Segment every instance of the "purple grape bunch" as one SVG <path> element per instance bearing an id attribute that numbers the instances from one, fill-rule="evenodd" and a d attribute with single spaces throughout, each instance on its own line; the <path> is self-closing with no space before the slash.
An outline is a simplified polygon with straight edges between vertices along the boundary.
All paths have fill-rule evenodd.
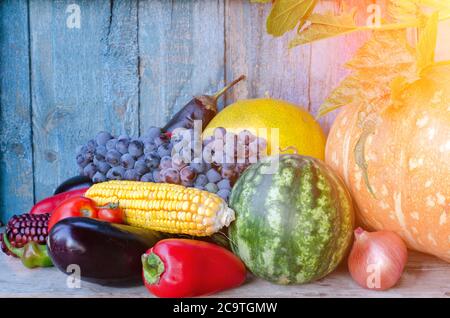
<path id="1" fill-rule="evenodd" d="M 200 158 L 195 158 L 191 153 L 191 159 L 187 164 L 183 159 L 183 155 L 172 150 L 172 155 L 161 158 L 160 165 L 160 176 L 162 182 L 181 184 L 188 187 L 193 187 L 210 192 L 215 193 L 227 201 L 230 196 L 232 187 L 239 177 L 245 170 L 249 166 L 261 158 L 267 145 L 265 140 L 257 137 L 246 130 L 244 130 L 238 134 L 228 132 L 223 128 L 216 128 L 212 137 L 207 138 L 202 141 L 202 154 Z M 227 144 L 230 140 L 232 143 L 229 148 Z M 223 150 L 217 153 L 217 149 Z"/>
<path id="2" fill-rule="evenodd" d="M 125 134 L 115 137 L 104 131 L 98 133 L 95 139 L 89 140 L 86 145 L 80 146 L 77 151 L 76 159 L 81 174 L 90 177 L 94 183 L 103 182 L 109 180 L 129 180 L 149 182 L 160 182 L 184 185 L 215 193 L 228 202 L 232 187 L 237 179 L 254 160 L 259 160 L 262 152 L 266 147 L 265 139 L 258 138 L 248 131 L 243 131 L 238 134 L 229 133 L 223 128 L 216 128 L 212 137 L 202 140 L 201 155 L 198 159 L 194 157 L 194 149 L 190 149 L 190 158 L 184 159 L 186 153 L 173 146 L 182 141 L 179 135 L 175 134 L 170 137 L 162 132 L 159 127 L 150 127 L 144 135 L 138 138 L 131 138 Z M 191 130 L 189 135 L 194 136 Z"/>
<path id="3" fill-rule="evenodd" d="M 98 133 L 95 139 L 89 140 L 86 145 L 78 147 L 77 152 L 76 160 L 80 170 L 80 174 L 91 178 L 94 183 L 103 182 L 109 180 L 129 180 L 153 182 L 158 182 L 153 178 L 156 175 L 155 170 L 159 170 L 159 162 L 161 158 L 158 152 L 166 151 L 171 149 L 170 140 L 158 127 L 150 127 L 143 136 L 136 138 L 131 138 L 125 134 L 115 137 L 108 132 L 102 131 Z"/>

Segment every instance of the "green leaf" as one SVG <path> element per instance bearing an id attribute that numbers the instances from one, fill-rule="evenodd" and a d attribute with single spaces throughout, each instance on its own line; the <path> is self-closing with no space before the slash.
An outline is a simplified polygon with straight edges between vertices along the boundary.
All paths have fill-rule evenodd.
<path id="1" fill-rule="evenodd" d="M 341 15 L 333 15 L 333 13 L 329 12 L 325 14 L 312 14 L 309 18 L 310 25 L 309 25 L 298 33 L 297 37 L 292 40 L 289 45 L 290 48 L 304 44 L 353 32 L 358 30 L 358 27 L 355 22 L 356 9 L 352 9 L 349 13 L 345 13 Z"/>
<path id="2" fill-rule="evenodd" d="M 439 12 L 434 12 L 431 17 L 428 18 L 424 27 L 420 32 L 420 36 L 419 41 L 416 48 L 417 54 L 418 68 L 419 74 L 424 69 L 435 62 L 435 50 L 437 42 L 437 38 L 439 18 Z"/>
<path id="3" fill-rule="evenodd" d="M 411 82 L 417 79 L 417 67 L 416 56 L 414 50 L 408 43 L 406 37 L 406 31 L 390 31 L 374 32 L 371 39 L 366 42 L 356 53 L 352 60 L 345 65 L 352 70 L 352 73 L 343 80 L 337 88 L 336 87 L 320 107 L 318 115 L 320 117 L 340 107 L 354 103 L 370 103 L 380 99 L 389 101 L 392 88 L 391 84 L 396 78 L 400 77 L 404 78 L 405 82 Z"/>
<path id="4" fill-rule="evenodd" d="M 280 36 L 296 27 L 300 23 L 301 27 L 311 14 L 318 1 L 316 0 L 276 0 L 267 19 L 266 25 L 268 33 L 274 36 Z"/>

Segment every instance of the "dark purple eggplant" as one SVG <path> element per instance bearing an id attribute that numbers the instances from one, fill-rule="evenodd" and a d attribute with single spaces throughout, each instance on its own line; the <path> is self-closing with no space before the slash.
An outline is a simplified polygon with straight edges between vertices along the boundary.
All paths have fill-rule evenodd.
<path id="1" fill-rule="evenodd" d="M 89 218 L 66 218 L 56 224 L 49 233 L 47 245 L 50 257 L 57 268 L 64 273 L 71 274 L 66 272 L 69 265 L 74 264 L 80 266 L 80 279 L 102 285 L 123 286 L 128 286 L 142 283 L 141 276 L 142 272 L 141 261 L 141 255 L 160 240 L 165 238 L 163 234 L 153 231 L 125 225 L 109 223 Z"/>
<path id="2" fill-rule="evenodd" d="M 89 177 L 85 176 L 76 176 L 71 178 L 70 178 L 61 183 L 55 190 L 54 193 L 55 195 L 64 192 L 77 189 L 90 187 L 93 183 L 91 179 Z"/>
<path id="3" fill-rule="evenodd" d="M 213 96 L 207 95 L 196 96 L 183 107 L 180 111 L 176 113 L 166 125 L 162 128 L 164 132 L 172 132 L 177 128 L 181 128 L 192 129 L 194 126 L 194 120 L 202 120 L 202 130 L 206 128 L 206 127 L 218 111 L 217 102 L 218 98 L 236 84 L 246 77 L 242 75 L 230 83 L 214 95 Z"/>

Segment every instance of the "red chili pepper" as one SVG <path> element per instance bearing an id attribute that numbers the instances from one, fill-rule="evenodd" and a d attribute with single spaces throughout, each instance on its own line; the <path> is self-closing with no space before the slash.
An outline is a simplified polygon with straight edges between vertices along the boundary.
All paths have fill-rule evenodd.
<path id="1" fill-rule="evenodd" d="M 192 297 L 210 294 L 239 286 L 245 281 L 246 271 L 244 264 L 233 254 L 229 251 L 217 245 L 201 241 L 185 239 L 167 239 L 159 242 L 142 256 L 143 270 L 143 279 L 146 287 L 153 294 L 159 297 Z"/>
<path id="2" fill-rule="evenodd" d="M 83 196 L 89 188 L 82 188 L 61 193 L 44 199 L 35 204 L 29 213 L 34 214 L 52 213 L 62 202 L 69 198 Z"/>

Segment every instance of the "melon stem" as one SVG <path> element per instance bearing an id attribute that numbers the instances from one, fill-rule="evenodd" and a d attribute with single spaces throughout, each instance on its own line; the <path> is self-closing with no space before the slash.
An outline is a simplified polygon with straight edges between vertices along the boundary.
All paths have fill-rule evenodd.
<path id="1" fill-rule="evenodd" d="M 290 150 L 292 150 L 294 153 L 295 154 L 297 155 L 298 153 L 298 149 L 296 147 L 292 146 L 290 146 L 283 148 L 279 147 L 279 151 L 282 153 L 286 152 Z"/>
<path id="2" fill-rule="evenodd" d="M 217 102 L 218 98 L 228 91 L 229 89 L 242 80 L 246 78 L 246 76 L 245 75 L 241 75 L 241 76 L 237 78 L 231 82 L 215 94 L 214 93 L 213 98 L 214 102 Z"/>

